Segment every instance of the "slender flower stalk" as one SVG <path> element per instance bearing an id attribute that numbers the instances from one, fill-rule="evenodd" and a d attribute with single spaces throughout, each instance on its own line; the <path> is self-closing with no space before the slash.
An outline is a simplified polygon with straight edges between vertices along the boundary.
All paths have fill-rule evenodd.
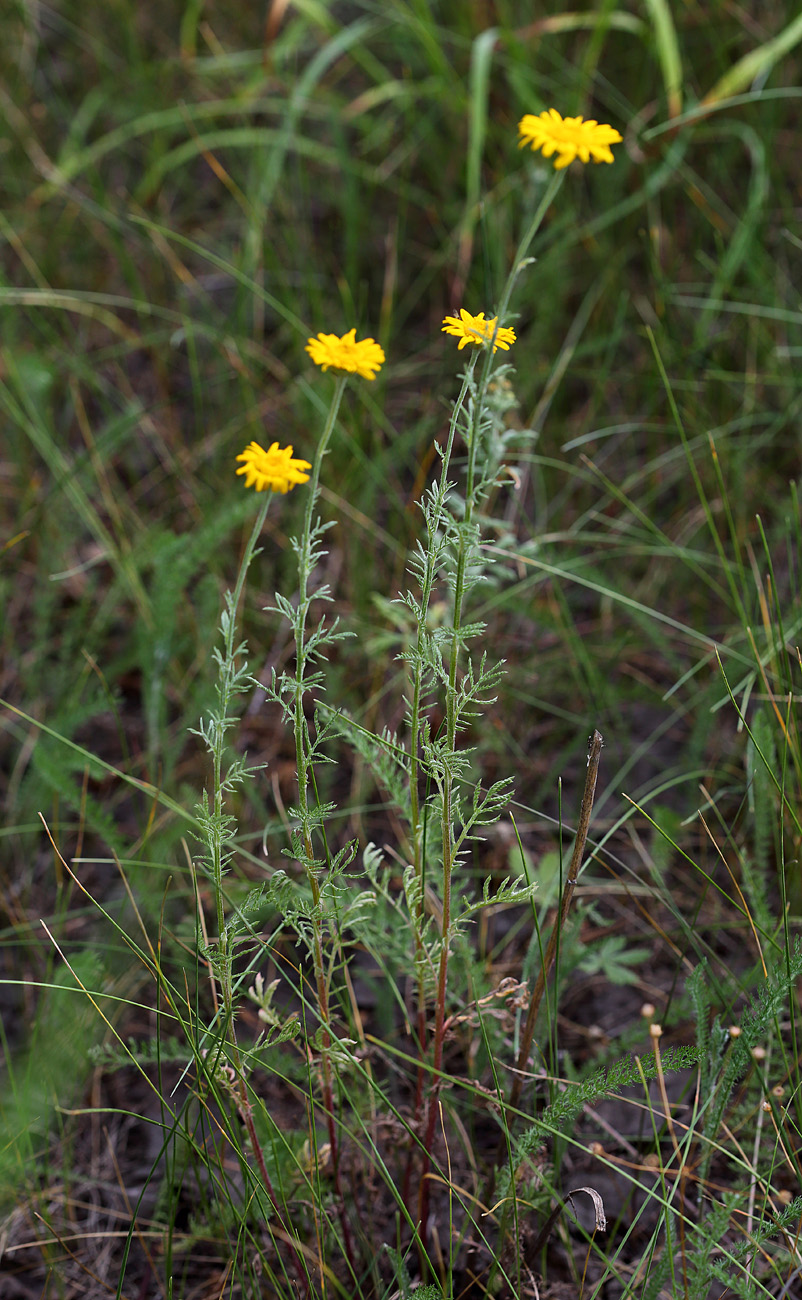
<path id="1" fill-rule="evenodd" d="M 313 836 L 314 829 L 319 823 L 317 805 L 310 805 L 309 788 L 313 781 L 313 747 L 304 710 L 304 696 L 315 683 L 307 671 L 312 655 L 318 654 L 326 637 L 332 639 L 333 629 L 318 628 L 312 649 L 307 633 L 309 611 L 313 597 L 309 587 L 311 574 L 320 555 L 318 543 L 325 527 L 315 518 L 323 459 L 332 436 L 348 376 L 355 373 L 372 382 L 385 359 L 384 351 L 372 338 L 357 341 L 354 328 L 344 335 L 322 334 L 307 340 L 306 350 L 319 368 L 339 371 L 327 418 L 312 464 L 302 530 L 295 547 L 298 555 L 299 593 L 295 612 L 286 601 L 281 607 L 293 625 L 295 645 L 295 676 L 284 684 L 291 699 L 291 713 L 296 749 L 299 827 L 294 848 L 306 871 L 313 902 L 311 949 L 321 1029 L 320 1037 L 323 1104 L 328 1128 L 335 1192 L 337 1198 L 346 1256 L 355 1274 L 356 1266 L 340 1176 L 338 1135 L 335 1122 L 331 1052 L 332 1032 L 327 981 L 324 960 L 324 922 Z"/>
<path id="2" fill-rule="evenodd" d="M 213 967 L 220 986 L 224 1029 L 234 1073 L 237 1108 L 244 1123 L 263 1185 L 282 1235 L 287 1241 L 291 1259 L 303 1289 L 307 1290 L 307 1274 L 284 1224 L 277 1196 L 267 1169 L 263 1151 L 256 1131 L 245 1071 L 236 1035 L 233 978 L 233 940 L 226 923 L 223 890 L 225 868 L 230 852 L 230 821 L 224 810 L 224 791 L 239 783 L 248 770 L 236 761 L 225 771 L 226 733 L 235 720 L 232 714 L 233 697 L 242 691 L 249 680 L 247 663 L 241 662 L 246 647 L 238 642 L 237 614 L 248 570 L 257 551 L 257 543 L 263 529 L 271 498 L 269 493 L 261 504 L 242 557 L 234 591 L 226 593 L 225 609 L 222 616 L 223 650 L 214 652 L 218 665 L 217 706 L 208 720 L 201 719 L 198 733 L 205 742 L 212 758 L 212 801 L 210 809 L 206 800 L 198 808 L 215 902 L 217 929 L 217 952 Z"/>
<path id="3" fill-rule="evenodd" d="M 582 117 L 564 119 L 552 108 L 538 115 L 525 115 L 519 124 L 520 139 L 519 148 L 530 144 L 533 150 L 542 149 L 544 156 L 550 157 L 556 150 L 555 171 L 519 244 L 499 305 L 499 318 L 503 320 L 507 312 L 516 280 L 526 265 L 526 258 L 530 245 L 562 183 L 565 167 L 578 156 L 585 163 L 592 157 L 594 161 L 614 162 L 609 145 L 621 141 L 622 137 L 615 128 L 600 125 L 594 121 L 583 122 Z"/>
<path id="4" fill-rule="evenodd" d="M 456 844 L 454 820 L 454 793 L 455 777 L 452 765 L 447 762 L 444 766 L 441 785 L 442 921 L 435 1012 L 433 1055 L 433 1076 L 424 1135 L 424 1151 L 419 1200 L 419 1218 L 421 1241 L 425 1250 L 428 1234 L 429 1181 L 428 1175 L 436 1128 L 445 1036 L 445 1011 L 448 967 L 451 941 L 451 888 L 453 871 L 456 861 Z M 472 417 L 468 437 L 468 458 L 465 493 L 465 514 L 459 536 L 453 604 L 452 629 L 446 697 L 446 752 L 451 755 L 456 747 L 457 725 L 457 678 L 468 550 L 467 538 L 472 524 L 475 496 L 476 459 L 484 400 L 493 366 L 494 350 L 491 340 L 483 355 L 483 364 L 472 407 Z"/>
<path id="5" fill-rule="evenodd" d="M 315 525 L 314 514 L 318 499 L 321 468 L 336 422 L 348 374 L 340 374 L 338 378 L 322 435 L 312 465 L 302 532 L 298 544 L 299 595 L 297 612 L 294 622 L 296 661 L 293 695 L 293 710 L 296 753 L 300 841 L 305 868 L 313 902 L 312 925 L 312 956 L 321 1029 L 321 1055 L 323 1106 L 327 1123 L 336 1196 L 338 1200 L 345 1252 L 353 1269 L 355 1263 L 339 1168 L 339 1145 L 334 1112 L 331 1057 L 332 1034 L 327 981 L 324 963 L 323 926 L 320 886 L 315 867 L 313 828 L 316 823 L 315 809 L 310 806 L 309 787 L 312 776 L 311 744 L 304 709 L 304 697 L 308 688 L 306 674 L 309 658 L 307 639 L 307 621 L 312 599 L 309 589 L 309 581 L 315 560 L 315 543 L 320 524 Z"/>
<path id="6" fill-rule="evenodd" d="M 308 659 L 306 647 L 306 628 L 311 599 L 309 592 L 309 579 L 313 563 L 313 517 L 319 493 L 319 484 L 322 462 L 335 425 L 346 381 L 346 376 L 339 376 L 324 429 L 312 464 L 311 485 L 308 495 L 298 553 L 299 589 L 298 613 L 295 622 L 296 667 L 294 697 L 295 731 L 299 808 L 304 847 L 309 865 L 313 860 L 312 835 L 308 790 L 310 778 L 306 723 L 303 707 L 303 700 L 306 689 L 305 674 Z M 319 886 L 313 870 L 307 866 L 315 907 L 319 906 Z M 322 975 L 322 955 L 320 972 Z"/>
<path id="7" fill-rule="evenodd" d="M 215 832 L 211 842 L 211 865 L 216 904 L 218 941 L 223 945 L 226 937 L 223 892 L 224 847 L 225 841 L 223 799 L 223 764 L 225 756 L 225 736 L 232 698 L 236 690 L 237 671 L 235 642 L 237 631 L 236 612 L 239 606 L 248 570 L 256 552 L 256 544 L 264 525 L 270 502 L 268 495 L 261 505 L 243 555 L 234 591 L 228 598 L 228 617 L 223 623 L 224 647 L 220 660 L 219 709 L 212 721 L 213 796 L 214 802 Z M 222 983 L 224 1010 L 233 1030 L 231 971 L 229 962 Z"/>
<path id="8" fill-rule="evenodd" d="M 503 320 L 508 310 L 513 291 L 518 277 L 528 264 L 527 255 L 533 239 L 537 233 L 548 210 L 560 189 L 564 178 L 564 172 L 560 171 L 553 173 L 531 220 L 520 241 L 499 302 L 499 318 Z"/>
<path id="9" fill-rule="evenodd" d="M 466 435 L 468 456 L 466 473 L 464 514 L 458 537 L 453 589 L 452 635 L 450 645 L 446 691 L 445 750 L 449 755 L 455 752 L 458 721 L 458 667 L 463 640 L 462 627 L 471 532 L 477 500 L 477 460 L 481 425 L 499 339 L 502 347 L 514 340 L 514 332 L 504 325 L 517 279 L 526 265 L 529 248 L 562 183 L 564 171 L 557 171 L 550 180 L 520 241 L 500 299 L 497 315 L 488 321 L 461 311 L 460 317 L 445 318 L 446 333 L 461 335 L 460 349 L 469 342 L 483 345 L 481 370 L 472 399 L 470 425 Z M 436 1130 L 446 1022 L 445 1012 L 452 925 L 451 908 L 452 878 L 457 859 L 457 842 L 455 832 L 455 776 L 452 763 L 445 762 L 441 779 L 442 926 L 437 981 L 432 1067 L 433 1071 L 423 1138 L 424 1148 L 418 1206 L 420 1240 L 425 1251 L 428 1238 L 429 1199 L 429 1173 Z"/>
<path id="10" fill-rule="evenodd" d="M 459 419 L 471 384 L 478 357 L 476 352 L 470 359 L 459 394 L 452 411 L 446 443 L 443 453 L 439 484 L 427 520 L 427 540 L 424 566 L 420 578 L 420 593 L 416 601 L 416 645 L 410 695 L 410 774 L 409 778 L 411 835 L 415 889 L 415 900 L 412 912 L 414 933 L 419 1064 L 417 1074 L 414 1114 L 420 1115 L 423 1102 L 425 1076 L 426 1026 L 425 951 L 424 945 L 425 893 L 423 835 L 420 795 L 420 760 L 424 674 L 423 642 L 427 634 L 427 621 L 439 562 L 447 510 L 446 503 L 450 488 L 448 477 Z M 409 1204 L 409 1190 L 413 1155 L 411 1151 L 405 1172 L 403 1195 L 405 1204 Z"/>

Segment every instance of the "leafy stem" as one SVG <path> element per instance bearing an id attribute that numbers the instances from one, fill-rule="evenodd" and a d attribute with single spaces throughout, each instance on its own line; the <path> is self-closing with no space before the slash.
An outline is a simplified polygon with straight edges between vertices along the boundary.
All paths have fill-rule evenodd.
<path id="1" fill-rule="evenodd" d="M 334 1113 L 331 1052 L 332 1040 L 328 990 L 324 965 L 323 928 L 323 912 L 320 886 L 314 857 L 313 828 L 317 820 L 317 806 L 310 808 L 309 783 L 312 778 L 312 746 L 304 710 L 304 697 L 309 687 L 306 669 L 322 639 L 322 628 L 309 639 L 307 635 L 307 620 L 311 603 L 310 580 L 316 561 L 321 556 L 316 544 L 324 527 L 313 519 L 318 500 L 321 467 L 336 421 L 347 377 L 338 376 L 330 408 L 312 466 L 302 533 L 298 543 L 299 602 L 294 622 L 296 665 L 293 695 L 293 716 L 297 766 L 298 804 L 302 857 L 313 900 L 312 919 L 312 953 L 318 1009 L 321 1023 L 321 1057 L 323 1104 L 327 1122 L 333 1171 L 346 1254 L 353 1267 L 354 1256 L 339 1174 L 339 1147 Z M 316 594 L 325 596 L 329 593 L 324 589 Z"/>
<path id="2" fill-rule="evenodd" d="M 479 381 L 474 388 L 467 375 L 457 404 L 451 430 L 464 403 L 467 389 L 472 389 L 468 426 L 466 434 L 468 456 L 466 472 L 464 516 L 456 528 L 456 560 L 453 579 L 453 608 L 447 679 L 445 683 L 445 745 L 433 774 L 440 794 L 442 873 L 442 918 L 435 1012 L 432 1082 L 429 1095 L 419 1200 L 420 1243 L 425 1251 L 428 1234 L 429 1174 L 436 1129 L 446 1023 L 446 1002 L 452 926 L 451 901 L 453 872 L 458 858 L 458 843 L 455 826 L 457 813 L 457 782 L 461 771 L 456 755 L 457 735 L 466 700 L 461 699 L 458 680 L 460 654 L 466 640 L 467 629 L 463 629 L 463 615 L 466 596 L 475 579 L 470 576 L 471 561 L 480 540 L 474 525 L 474 511 L 487 480 L 486 472 L 477 474 L 477 460 L 483 444 L 482 432 L 490 380 L 494 369 L 496 336 L 505 319 L 517 278 L 524 268 L 529 247 L 562 181 L 562 172 L 552 176 L 518 246 L 501 297 L 494 333 L 485 345 Z M 423 891 L 419 890 L 419 907 L 423 908 Z"/>
<path id="3" fill-rule="evenodd" d="M 218 941 L 216 958 L 211 965 L 219 983 L 223 1007 L 223 1022 L 236 1082 L 236 1105 L 245 1127 L 264 1188 L 274 1213 L 288 1241 L 290 1256 L 302 1287 L 306 1290 L 306 1271 L 284 1227 L 276 1194 L 267 1170 L 263 1151 L 255 1127 L 245 1071 L 236 1034 L 233 981 L 233 932 L 226 926 L 223 884 L 226 864 L 230 853 L 232 819 L 225 814 L 224 794 L 242 782 L 248 770 L 241 761 L 236 760 L 225 770 L 227 730 L 236 722 L 230 712 L 234 696 L 242 691 L 250 680 L 246 659 L 247 644 L 237 642 L 237 614 L 248 570 L 257 552 L 257 543 L 263 528 L 270 502 L 269 492 L 260 507 L 243 554 L 233 593 L 227 590 L 221 621 L 223 648 L 213 651 L 218 668 L 217 705 L 207 722 L 202 718 L 198 731 L 212 757 L 212 781 L 211 812 L 206 798 L 198 810 L 215 901 Z"/>
<path id="4" fill-rule="evenodd" d="M 216 903 L 217 929 L 222 956 L 224 948 L 229 959 L 222 964 L 229 974 L 222 982 L 224 1006 L 227 1019 L 232 1022 L 231 960 L 228 952 L 222 884 L 224 865 L 225 826 L 223 808 L 223 766 L 225 755 L 225 734 L 232 722 L 229 712 L 232 697 L 239 689 L 241 674 L 237 667 L 237 659 L 246 647 L 234 647 L 237 628 L 237 614 L 248 569 L 257 551 L 256 544 L 264 525 L 270 502 L 270 494 L 267 494 L 260 508 L 243 555 L 234 591 L 226 593 L 226 608 L 221 621 L 224 646 L 222 654 L 216 654 L 219 667 L 218 701 L 219 706 L 212 719 L 210 736 L 213 767 L 213 796 L 214 806 L 213 833 L 209 844 L 211 869 Z"/>

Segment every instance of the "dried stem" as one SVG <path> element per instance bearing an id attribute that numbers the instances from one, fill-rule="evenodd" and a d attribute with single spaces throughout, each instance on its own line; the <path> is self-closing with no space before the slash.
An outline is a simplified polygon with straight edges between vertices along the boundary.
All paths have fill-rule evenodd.
<path id="1" fill-rule="evenodd" d="M 589 748 L 586 777 L 576 837 L 567 879 L 563 890 L 559 913 L 552 930 L 531 998 L 517 1062 L 517 1071 L 513 1081 L 509 1102 L 511 1110 L 518 1105 L 534 1033 L 536 1021 L 548 978 L 555 960 L 559 940 L 569 912 L 585 848 L 594 799 L 603 739 L 598 731 L 594 729 Z"/>

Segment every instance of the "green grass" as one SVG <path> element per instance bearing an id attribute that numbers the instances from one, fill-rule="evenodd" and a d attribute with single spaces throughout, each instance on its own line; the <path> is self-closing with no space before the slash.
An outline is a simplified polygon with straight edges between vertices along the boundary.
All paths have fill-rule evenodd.
<path id="1" fill-rule="evenodd" d="M 225 6 L 86 3 L 14 7 L 0 19 L 0 280 L 2 835 L 0 1154 L 0 1274 L 41 1295 L 197 1296 L 394 1295 L 577 1295 L 583 1300 L 793 1296 L 800 1285 L 798 996 L 802 799 L 799 424 L 802 410 L 798 134 L 802 28 L 795 6 L 774 0 L 751 11 L 716 0 L 574 7 L 466 0 Z M 428 754 L 418 848 L 387 728 L 405 745 L 414 612 L 403 603 L 426 490 L 437 480 L 464 357 L 439 327 L 456 308 L 493 313 L 551 164 L 517 146 L 517 121 L 548 106 L 613 124 L 624 136 L 612 166 L 571 166 L 537 233 L 511 303 L 516 341 L 501 481 L 477 506 L 484 580 L 467 595 L 465 619 L 487 625 L 480 642 L 460 647 L 458 685 L 477 646 L 506 672 L 460 738 L 462 760 Z M 324 704 L 345 716 L 315 756 L 309 843 L 327 865 L 303 870 L 294 728 L 271 696 L 271 673 L 296 673 L 292 629 L 269 607 L 299 590 L 293 539 L 304 528 L 305 490 L 273 498 L 244 590 L 240 626 L 259 687 L 237 698 L 220 765 L 244 754 L 265 770 L 231 789 L 206 830 L 234 852 L 224 882 L 203 865 L 197 802 L 215 784 L 196 726 L 214 710 L 223 592 L 234 588 L 259 504 L 234 475 L 234 458 L 252 438 L 313 460 L 335 385 L 305 354 L 307 336 L 352 328 L 381 342 L 388 360 L 374 383 L 349 382 L 321 477 L 320 517 L 335 521 L 313 581 L 330 583 L 334 604 L 312 603 L 354 637 L 326 645 Z M 438 1000 L 423 955 L 437 968 L 442 856 L 436 782 L 443 774 L 465 793 L 514 776 L 513 800 L 466 849 L 453 881 L 454 909 L 488 900 L 451 940 L 439 1094 L 433 1044 Z M 542 963 L 569 864 L 592 729 L 605 738 L 588 848 L 539 1017 L 521 1102 L 509 1105 L 529 995 Z M 441 555 L 425 626 L 448 628 L 453 600 Z M 457 705 L 441 681 L 431 715 L 435 735 Z M 532 900 L 503 898 L 506 877 L 539 884 Z M 464 491 L 466 444 L 458 437 L 450 477 Z M 608 1228 L 595 1226 L 588 1186 L 604 1199 Z M 417 1049 L 419 991 L 424 991 L 426 1051 Z M 428 1222 L 415 1220 L 428 1167 Z M 334 805 L 317 827 L 315 801 Z"/>

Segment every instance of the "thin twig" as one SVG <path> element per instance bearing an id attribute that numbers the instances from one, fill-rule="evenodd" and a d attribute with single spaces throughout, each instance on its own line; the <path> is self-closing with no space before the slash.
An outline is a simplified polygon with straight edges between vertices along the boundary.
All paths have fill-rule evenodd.
<path id="1" fill-rule="evenodd" d="M 559 940 L 569 912 L 585 848 L 594 799 L 603 739 L 598 731 L 594 730 L 589 747 L 586 778 L 575 842 L 567 879 L 563 890 L 559 914 L 555 922 L 531 998 L 517 1063 L 517 1071 L 513 1081 L 509 1102 L 510 1109 L 516 1107 L 521 1093 L 538 1013 L 549 975 L 555 959 Z"/>

